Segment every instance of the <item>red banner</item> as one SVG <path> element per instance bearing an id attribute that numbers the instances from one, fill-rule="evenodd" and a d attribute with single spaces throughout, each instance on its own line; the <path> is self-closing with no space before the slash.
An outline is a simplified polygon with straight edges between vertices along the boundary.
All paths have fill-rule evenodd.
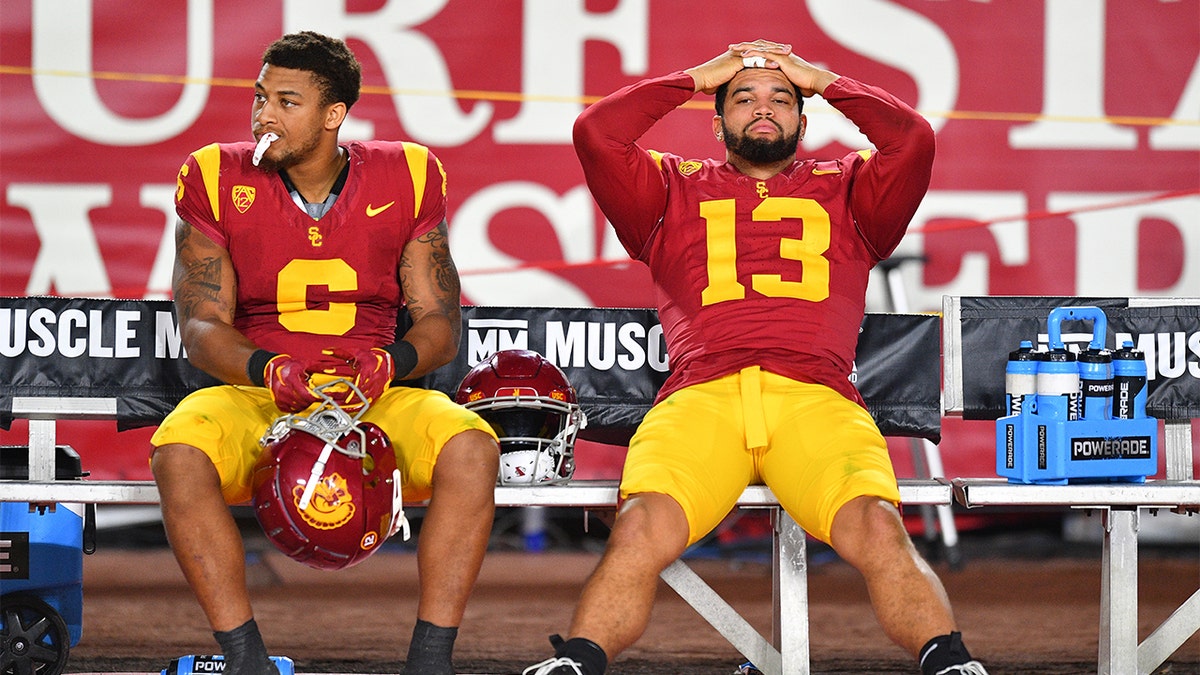
<path id="1" fill-rule="evenodd" d="M 364 93 L 343 129 L 343 138 L 409 139 L 433 147 L 448 171 L 451 243 L 470 305 L 652 306 L 645 268 L 629 262 L 589 196 L 569 141 L 572 122 L 588 101 L 642 77 L 690 67 L 713 57 L 734 41 L 763 37 L 788 42 L 805 58 L 895 93 L 921 111 L 937 130 L 938 152 L 931 189 L 899 251 L 926 259 L 902 268 L 909 309 L 938 309 L 942 295 L 1194 295 L 1200 291 L 1200 11 L 1198 0 L 766 0 L 744 7 L 714 0 L 527 0 L 523 2 L 450 2 L 446 0 L 285 0 L 275 3 L 205 0 L 123 3 L 82 0 L 5 0 L 0 12 L 0 295 L 50 294 L 126 298 L 166 298 L 170 290 L 175 173 L 188 153 L 211 142 L 248 139 L 253 85 L 263 48 L 282 33 L 310 29 L 346 38 L 364 65 Z M 712 111 L 709 97 L 701 96 L 651 130 L 644 144 L 687 156 L 706 157 L 724 152 L 708 131 Z M 816 99 L 805 106 L 810 121 L 802 153 L 833 158 L 866 144 L 855 128 Z M 872 286 L 872 309 L 887 310 L 885 284 Z"/>

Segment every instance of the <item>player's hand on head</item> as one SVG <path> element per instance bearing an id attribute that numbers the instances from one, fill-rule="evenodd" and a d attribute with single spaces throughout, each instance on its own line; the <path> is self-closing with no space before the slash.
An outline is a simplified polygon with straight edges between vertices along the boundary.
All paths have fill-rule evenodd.
<path id="1" fill-rule="evenodd" d="M 838 78 L 837 74 L 814 65 L 794 54 L 790 54 L 779 61 L 781 71 L 800 91 L 803 96 L 808 97 L 814 94 L 823 92 L 825 87 Z"/>
<path id="2" fill-rule="evenodd" d="M 287 354 L 279 354 L 269 360 L 263 370 L 264 383 L 269 390 L 276 405 L 281 411 L 292 413 L 300 412 L 320 400 L 311 387 L 308 368 L 302 361 Z"/>
<path id="3" fill-rule="evenodd" d="M 730 44 L 725 52 L 705 63 L 688 70 L 696 82 L 696 91 L 713 94 L 719 86 L 729 81 L 740 71 L 748 67 L 780 68 L 779 61 L 784 60 L 791 52 L 791 45 L 760 39 L 753 41 L 745 41 Z"/>
<path id="4" fill-rule="evenodd" d="M 726 51 L 704 63 L 691 68 L 686 71 L 695 80 L 695 91 L 711 94 L 715 92 L 718 87 L 732 79 L 735 74 L 744 68 L 743 53 L 745 49 L 741 47 L 751 43 L 736 43 L 730 45 Z"/>
<path id="5" fill-rule="evenodd" d="M 743 68 L 763 68 L 778 69 L 791 53 L 791 45 L 759 39 L 752 42 L 733 43 L 729 47 L 730 52 L 736 56 L 740 56 Z"/>
<path id="6" fill-rule="evenodd" d="M 793 52 L 790 44 L 761 39 L 755 41 L 735 43 L 729 45 L 730 52 L 743 58 L 752 57 L 765 57 L 769 62 L 773 62 L 777 64 Z"/>
<path id="7" fill-rule="evenodd" d="M 792 45 L 759 39 L 754 41 L 731 44 L 729 48 L 731 53 L 741 55 L 745 67 L 756 67 L 778 69 L 795 85 L 802 95 L 806 97 L 822 92 L 827 85 L 837 79 L 838 75 L 814 65 L 792 52 Z"/>

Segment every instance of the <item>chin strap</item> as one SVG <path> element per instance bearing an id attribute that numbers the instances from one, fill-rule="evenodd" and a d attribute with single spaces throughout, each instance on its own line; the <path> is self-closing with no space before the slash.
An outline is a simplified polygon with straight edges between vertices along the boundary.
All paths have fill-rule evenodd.
<path id="1" fill-rule="evenodd" d="M 306 482 L 305 489 L 298 504 L 298 508 L 301 512 L 307 509 L 329 458 L 335 446 L 327 442 L 324 446 L 318 458 L 314 463 L 307 481 Z"/>
<path id="2" fill-rule="evenodd" d="M 385 539 L 389 538 L 402 529 L 403 531 L 403 540 L 408 541 L 410 537 L 410 526 L 403 512 L 403 506 L 401 482 L 401 475 L 399 469 L 393 469 L 393 476 L 392 516 L 391 525 Z"/>

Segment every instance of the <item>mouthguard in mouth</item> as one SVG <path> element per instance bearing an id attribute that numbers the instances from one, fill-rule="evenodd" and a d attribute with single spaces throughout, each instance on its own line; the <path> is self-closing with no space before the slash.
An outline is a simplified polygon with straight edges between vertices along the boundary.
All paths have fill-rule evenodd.
<path id="1" fill-rule="evenodd" d="M 278 135 L 272 132 L 268 132 L 261 136 L 256 147 L 252 159 L 253 166 L 258 166 L 269 145 L 279 139 Z"/>

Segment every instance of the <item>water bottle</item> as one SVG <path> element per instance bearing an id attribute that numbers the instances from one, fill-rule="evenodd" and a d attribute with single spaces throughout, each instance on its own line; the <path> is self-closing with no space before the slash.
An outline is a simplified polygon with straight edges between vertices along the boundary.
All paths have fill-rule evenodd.
<path id="1" fill-rule="evenodd" d="M 1036 412 L 1036 405 L 1038 363 L 1043 354 L 1034 350 L 1032 341 L 1025 340 L 1020 342 L 1018 349 L 1009 353 L 1005 377 L 1007 415 L 1013 415 Z"/>
<path id="2" fill-rule="evenodd" d="M 1078 354 L 1081 394 L 1082 419 L 1097 420 L 1111 419 L 1113 395 L 1113 363 L 1112 353 L 1105 349 L 1089 349 Z"/>
<path id="3" fill-rule="evenodd" d="M 1045 360 L 1038 362 L 1036 412 L 1040 416 L 1061 420 L 1078 420 L 1079 413 L 1080 374 L 1075 354 L 1063 348 L 1055 348 L 1043 353 Z"/>
<path id="4" fill-rule="evenodd" d="M 1143 353 L 1134 349 L 1131 341 L 1125 341 L 1120 349 L 1113 353 L 1114 390 L 1112 407 L 1114 419 L 1138 419 L 1146 416 L 1147 384 L 1147 369 Z"/>

